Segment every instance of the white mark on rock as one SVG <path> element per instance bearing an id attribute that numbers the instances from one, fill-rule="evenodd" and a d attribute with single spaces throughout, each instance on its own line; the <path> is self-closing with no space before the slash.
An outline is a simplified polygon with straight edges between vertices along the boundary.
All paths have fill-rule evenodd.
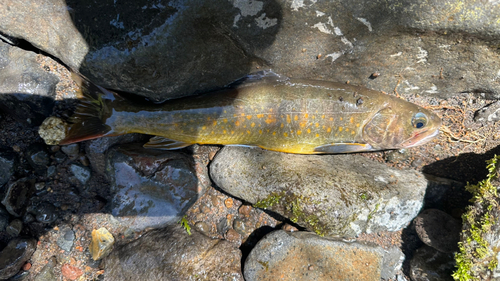
<path id="1" fill-rule="evenodd" d="M 233 22 L 233 27 L 237 28 L 238 26 L 237 27 L 237 22 L 240 20 L 241 16 L 241 14 L 237 14 L 234 19 Z"/>
<path id="2" fill-rule="evenodd" d="M 398 53 L 390 55 L 390 57 L 395 57 L 403 55 L 402 54 L 402 52 L 398 52 Z"/>
<path id="3" fill-rule="evenodd" d="M 254 16 L 256 15 L 262 10 L 263 6 L 263 2 L 259 1 L 249 0 L 234 0 L 233 2 L 233 6 L 239 9 L 240 9 L 241 16 L 245 17 L 246 16 Z"/>
<path id="4" fill-rule="evenodd" d="M 341 56 L 344 54 L 341 52 L 333 52 L 335 53 L 328 54 L 325 56 L 326 58 L 331 57 L 332 59 L 332 63 Z"/>
<path id="5" fill-rule="evenodd" d="M 437 85 L 436 87 L 433 83 L 430 90 L 426 90 L 425 92 L 433 94 L 439 93 L 437 90 Z"/>
<path id="6" fill-rule="evenodd" d="M 404 88 L 405 92 L 409 92 L 409 91 L 421 89 L 417 86 L 414 86 L 410 84 L 407 80 L 402 81 L 409 87 Z"/>
<path id="7" fill-rule="evenodd" d="M 318 28 L 320 32 L 322 32 L 328 34 L 333 34 L 333 32 L 329 29 L 325 23 L 320 23 L 322 22 L 318 23 L 314 25 L 313 24 L 313 28 Z"/>
<path id="8" fill-rule="evenodd" d="M 119 16 L 121 15 L 118 14 L 116 19 L 112 19 L 114 20 L 110 21 L 110 24 L 116 27 L 117 28 L 124 29 L 124 25 L 122 21 L 121 23 L 119 20 Z"/>
<path id="9" fill-rule="evenodd" d="M 362 23 L 366 26 L 367 26 L 369 31 L 372 32 L 373 30 L 370 22 L 364 18 L 357 17 L 356 19 Z"/>
<path id="10" fill-rule="evenodd" d="M 497 72 L 497 73 L 494 79 L 492 80 L 494 81 L 500 78 L 500 70 L 498 71 Z"/>
<path id="11" fill-rule="evenodd" d="M 304 0 L 292 0 L 292 2 L 291 7 L 293 11 L 298 11 L 299 8 L 303 8 L 307 6 L 306 5 Z M 312 3 L 308 6 L 310 6 L 314 5 L 317 1 L 318 0 L 310 0 L 308 1 Z"/>
<path id="12" fill-rule="evenodd" d="M 380 182 L 387 184 L 389 183 L 384 177 L 379 175 L 380 176 L 376 176 L 374 179 L 375 181 Z"/>
<path id="13" fill-rule="evenodd" d="M 316 16 L 319 17 L 326 15 L 325 14 L 325 13 L 320 11 L 316 11 Z"/>
<path id="14" fill-rule="evenodd" d="M 339 27 L 334 27 L 334 33 L 338 36 L 342 36 L 343 34 Z M 333 22 L 331 25 L 333 26 Z"/>
<path id="15" fill-rule="evenodd" d="M 266 13 L 263 13 L 260 17 L 255 19 L 257 26 L 261 27 L 262 29 L 266 29 L 273 26 L 277 24 L 278 20 L 275 18 L 269 18 L 265 17 Z"/>
<path id="16" fill-rule="evenodd" d="M 439 45 L 438 48 L 445 49 L 450 49 L 451 45 Z"/>
<path id="17" fill-rule="evenodd" d="M 418 60 L 417 63 L 425 63 L 427 61 L 428 53 L 428 52 L 420 47 L 418 47 L 419 51 L 419 52 L 416 56 Z"/>
<path id="18" fill-rule="evenodd" d="M 354 47 L 352 43 L 345 37 L 342 37 L 341 40 L 343 43 L 347 45 L 351 48 L 352 48 Z"/>

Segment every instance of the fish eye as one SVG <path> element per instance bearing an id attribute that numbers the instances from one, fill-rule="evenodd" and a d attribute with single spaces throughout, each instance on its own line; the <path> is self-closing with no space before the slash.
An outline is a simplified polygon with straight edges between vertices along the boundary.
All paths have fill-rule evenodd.
<path id="1" fill-rule="evenodd" d="M 411 122 L 412 122 L 412 126 L 415 128 L 420 129 L 426 126 L 427 124 L 427 116 L 423 113 L 419 112 L 414 115 Z"/>

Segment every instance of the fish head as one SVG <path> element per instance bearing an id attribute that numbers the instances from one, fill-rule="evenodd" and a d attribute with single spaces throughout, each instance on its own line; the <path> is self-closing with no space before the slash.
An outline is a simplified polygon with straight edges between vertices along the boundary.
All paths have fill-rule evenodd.
<path id="1" fill-rule="evenodd" d="M 405 102 L 403 104 L 399 103 L 392 105 L 387 105 L 372 116 L 365 124 L 363 128 L 363 139 L 376 150 L 389 149 L 398 149 L 411 147 L 423 144 L 429 141 L 433 138 L 438 135 L 441 124 L 440 118 L 435 114 L 419 106 Z"/>

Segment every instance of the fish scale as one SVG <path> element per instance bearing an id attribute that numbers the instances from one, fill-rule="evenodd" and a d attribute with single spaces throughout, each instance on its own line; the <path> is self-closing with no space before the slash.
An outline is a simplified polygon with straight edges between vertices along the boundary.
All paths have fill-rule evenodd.
<path id="1" fill-rule="evenodd" d="M 58 143 L 64 144 L 89 139 L 88 129 L 82 134 L 81 121 L 93 115 L 99 115 L 100 124 L 95 124 L 99 118 L 93 118 L 90 126 L 94 125 L 99 132 L 90 137 L 118 135 L 129 133 L 142 133 L 156 136 L 145 147 L 169 149 L 181 148 L 194 143 L 203 144 L 241 145 L 256 146 L 266 149 L 285 152 L 307 154 L 352 152 L 409 147 L 423 143 L 437 134 L 441 122 L 435 114 L 419 106 L 379 92 L 360 87 L 334 82 L 298 79 L 284 79 L 280 77 L 266 77 L 258 83 L 242 83 L 234 87 L 194 97 L 188 97 L 170 101 L 160 105 L 144 104 L 135 104 L 97 86 L 100 91 L 92 90 L 92 84 L 87 80 L 84 96 L 89 101 L 77 110 L 72 123 L 68 124 L 67 136 Z M 97 109 L 99 114 L 90 112 Z"/>

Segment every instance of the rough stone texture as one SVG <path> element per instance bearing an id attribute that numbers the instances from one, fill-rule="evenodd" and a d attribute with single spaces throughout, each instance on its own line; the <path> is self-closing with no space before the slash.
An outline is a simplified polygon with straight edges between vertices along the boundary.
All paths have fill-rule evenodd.
<path id="1" fill-rule="evenodd" d="M 20 217 L 25 210 L 28 203 L 28 201 L 35 192 L 35 180 L 32 178 L 22 178 L 8 185 L 6 193 L 4 197 L 1 202 L 5 206 L 7 211 L 12 215 L 16 217 Z"/>
<path id="2" fill-rule="evenodd" d="M 78 69 L 84 57 L 88 51 L 88 46 L 80 33 L 75 27 L 72 21 L 70 14 L 73 10 L 66 5 L 66 1 L 62 0 L 29 0 L 20 2 L 15 0 L 6 0 L 0 2 L 0 31 L 14 37 L 25 39 L 38 48 L 47 52 L 60 59 L 65 63 L 74 69 Z"/>
<path id="3" fill-rule="evenodd" d="M 123 145 L 113 148 L 108 154 L 108 162 L 107 171 L 111 179 L 111 191 L 114 195 L 111 208 L 113 216 L 137 230 L 141 230 L 150 227 L 161 227 L 171 222 L 177 221 L 194 202 L 204 193 L 206 186 L 199 182 L 194 166 L 194 162 L 184 154 L 173 152 L 143 148 L 139 143 L 130 145 Z"/>
<path id="4" fill-rule="evenodd" d="M 0 187 L 1 187 L 9 181 L 10 177 L 14 174 L 14 170 L 16 162 L 17 159 L 15 154 L 10 149 L 8 150 L 3 150 L 3 148 L 1 152 L 0 150 Z"/>
<path id="5" fill-rule="evenodd" d="M 257 243 L 245 262 L 244 271 L 245 280 L 249 281 L 280 280 L 337 280 L 341 281 L 373 280 L 379 281 L 381 277 L 381 270 L 384 253 L 382 248 L 355 243 L 349 243 L 321 237 L 309 232 L 286 232 L 282 230 L 278 230 L 267 235 Z"/>
<path id="6" fill-rule="evenodd" d="M 104 281 L 131 280 L 239 280 L 243 281 L 240 264 L 241 252 L 230 243 L 226 241 L 209 238 L 191 228 L 192 235 L 188 235 L 185 230 L 178 225 L 163 229 L 153 230 L 142 237 L 128 244 L 116 248 L 105 260 L 105 266 Z"/>
<path id="7" fill-rule="evenodd" d="M 459 243 L 462 226 L 461 222 L 457 220 L 450 215 L 440 210 L 434 209 L 426 209 L 414 219 L 415 229 L 420 239 L 426 244 L 442 252 L 447 253 L 457 252 Z"/>
<path id="8" fill-rule="evenodd" d="M 405 259 L 405 256 L 401 249 L 397 247 L 392 247 L 386 250 L 384 248 L 384 253 L 383 264 L 381 272 L 381 279 L 388 280 L 395 277 L 397 272 L 401 270 L 402 265 Z"/>
<path id="9" fill-rule="evenodd" d="M 440 96 L 462 91 L 499 92 L 498 77 L 498 56 L 496 50 L 498 45 L 500 8 L 496 1 L 382 0 L 302 1 L 277 0 L 269 1 L 202 1 L 190 0 L 149 2 L 145 0 L 120 2 L 112 1 L 102 2 L 67 0 L 67 8 L 62 0 L 31 1 L 22 4 L 9 0 L 0 5 L 0 30 L 12 36 L 25 38 L 36 46 L 58 57 L 77 69 L 85 55 L 82 71 L 103 86 L 136 93 L 158 100 L 182 96 L 223 86 L 257 68 L 270 68 L 285 75 L 299 77 L 305 76 L 353 83 L 388 92 L 394 90 Z M 379 72 L 377 79 L 368 78 L 375 72 Z"/>
<path id="10" fill-rule="evenodd" d="M 52 111 L 54 103 L 56 84 L 60 81 L 56 76 L 43 70 L 36 61 L 36 54 L 13 47 L 5 43 L 0 40 L 0 109 L 5 111 L 13 115 L 21 122 L 35 125 L 39 125 Z M 2 8 L 4 2 L 0 3 L 0 25 L 4 19 L 1 14 L 5 12 Z"/>
<path id="11" fill-rule="evenodd" d="M 352 155 L 329 155 L 319 156 L 295 155 L 241 147 L 225 147 L 216 156 L 210 167 L 211 177 L 218 186 L 230 194 L 263 208 L 276 212 L 307 228 L 322 234 L 345 236 L 355 236 L 363 232 L 394 231 L 402 228 L 417 215 L 422 205 L 422 201 L 427 183 L 421 174 L 412 170 L 397 170 L 360 156 Z"/>
<path id="12" fill-rule="evenodd" d="M 21 268 L 24 264 L 32 255 L 36 248 L 36 240 L 31 238 L 16 238 L 11 240 L 7 246 L 0 252 L 0 279 L 7 279 L 12 276 L 16 274 Z"/>
<path id="13" fill-rule="evenodd" d="M 440 252 L 429 246 L 424 246 L 416 251 L 410 263 L 410 276 L 413 281 L 450 281 L 454 280 L 451 276 L 455 267 L 455 263 L 453 254 Z"/>

